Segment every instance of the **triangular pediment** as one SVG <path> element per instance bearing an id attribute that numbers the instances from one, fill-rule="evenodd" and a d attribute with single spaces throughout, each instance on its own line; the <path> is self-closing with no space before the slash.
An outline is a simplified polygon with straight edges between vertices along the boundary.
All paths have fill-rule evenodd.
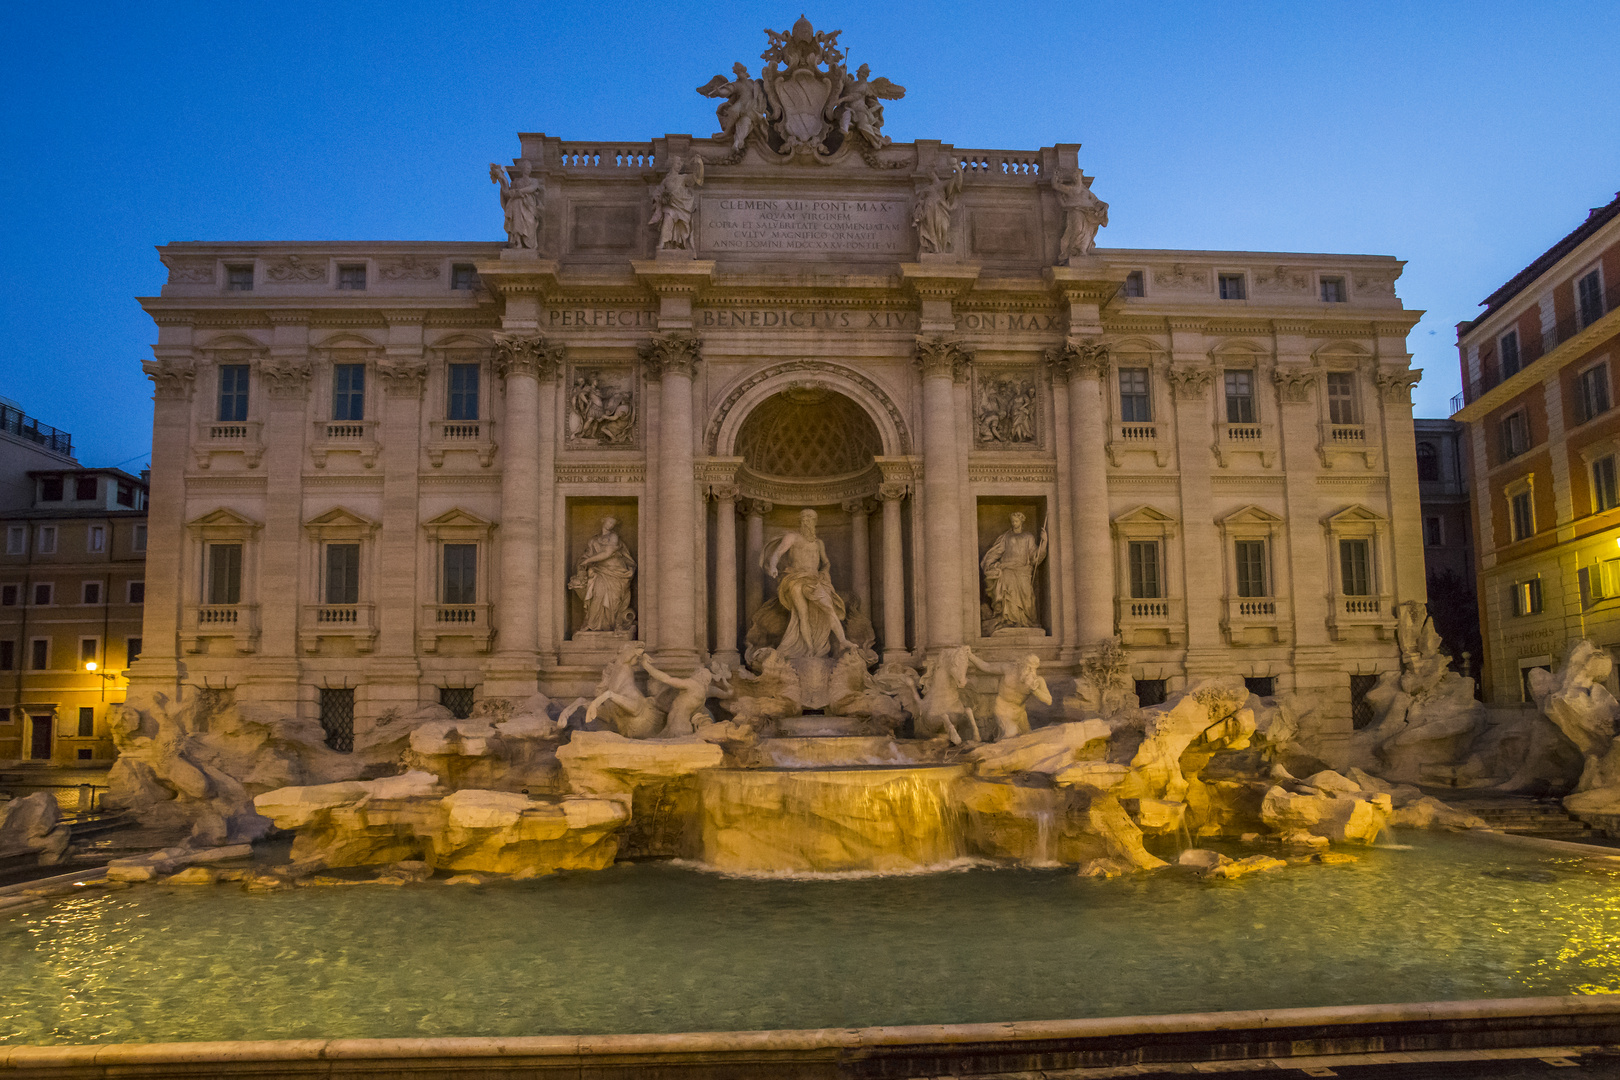
<path id="1" fill-rule="evenodd" d="M 1172 525 L 1176 522 L 1172 516 L 1151 506 L 1142 505 L 1118 515 L 1114 519 L 1115 525 L 1138 524 L 1161 525 Z"/>
<path id="2" fill-rule="evenodd" d="M 339 506 L 328 510 L 305 522 L 307 528 L 334 528 L 339 527 L 376 528 L 378 523 L 345 507 Z"/>
<path id="3" fill-rule="evenodd" d="M 218 508 L 187 523 L 188 528 L 196 529 L 203 528 L 238 528 L 257 529 L 261 527 L 261 523 L 252 520 L 229 508 Z"/>
<path id="4" fill-rule="evenodd" d="M 1252 341 L 1244 339 L 1229 339 L 1210 350 L 1209 355 L 1212 359 L 1228 362 L 1252 362 L 1270 355 L 1268 349 Z"/>
<path id="5" fill-rule="evenodd" d="M 465 509 L 457 507 L 447 511 L 423 523 L 424 527 L 436 528 L 455 527 L 465 527 L 488 528 L 494 523 Z"/>
<path id="6" fill-rule="evenodd" d="M 247 351 L 263 352 L 267 350 L 267 346 L 261 342 L 239 334 L 227 334 L 211 339 L 198 347 L 199 351 L 211 352 L 222 351 L 230 352 Z"/>
<path id="7" fill-rule="evenodd" d="M 383 347 L 357 333 L 345 331 L 324 340 L 316 347 L 320 350 L 327 351 L 356 350 L 374 351 L 379 350 Z"/>
<path id="8" fill-rule="evenodd" d="M 1251 503 L 1218 520 L 1220 524 L 1229 526 L 1234 525 L 1280 525 L 1285 521 L 1282 517 Z"/>
<path id="9" fill-rule="evenodd" d="M 1359 361 L 1372 358 L 1372 353 L 1362 346 L 1351 342 L 1335 341 L 1323 345 L 1312 353 L 1313 359 L 1319 362 L 1335 360 L 1344 361 Z"/>
<path id="10" fill-rule="evenodd" d="M 1355 524 L 1382 523 L 1387 519 L 1361 504 L 1354 504 L 1324 519 L 1325 524 L 1331 527 L 1340 525 Z"/>

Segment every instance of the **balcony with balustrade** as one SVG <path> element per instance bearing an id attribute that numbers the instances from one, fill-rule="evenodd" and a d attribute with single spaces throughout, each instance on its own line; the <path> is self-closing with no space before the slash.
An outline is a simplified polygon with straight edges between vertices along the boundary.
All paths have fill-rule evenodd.
<path id="1" fill-rule="evenodd" d="M 330 420 L 316 421 L 310 449 L 314 465 L 319 469 L 325 469 L 330 454 L 348 452 L 357 454 L 363 467 L 369 469 L 375 465 L 380 448 L 377 438 L 378 422 L 374 420 Z"/>
<path id="2" fill-rule="evenodd" d="M 1332 598 L 1327 622 L 1331 638 L 1336 641 L 1357 636 L 1369 636 L 1381 640 L 1392 640 L 1397 622 L 1395 598 L 1391 595 L 1352 596 L 1339 594 Z"/>
<path id="3" fill-rule="evenodd" d="M 1244 452 L 1258 454 L 1262 467 L 1270 468 L 1275 462 L 1278 451 L 1278 444 L 1274 425 L 1267 423 L 1217 423 L 1213 449 L 1219 465 L 1224 468 L 1233 463 L 1236 454 Z"/>
<path id="4" fill-rule="evenodd" d="M 367 603 L 349 604 L 305 604 L 302 609 L 299 630 L 300 649 L 308 655 L 321 653 L 323 639 L 336 641 L 341 640 L 350 642 L 355 652 L 365 654 L 373 651 L 378 632 L 374 605 Z"/>
<path id="5" fill-rule="evenodd" d="M 1112 425 L 1106 449 L 1110 464 L 1117 468 L 1121 466 L 1127 453 L 1133 452 L 1152 453 L 1158 467 L 1163 468 L 1169 465 L 1172 451 L 1168 423 L 1150 422 L 1120 422 Z"/>
<path id="6" fill-rule="evenodd" d="M 1223 602 L 1222 629 L 1229 643 L 1235 645 L 1263 645 L 1287 643 L 1291 638 L 1290 614 L 1286 601 L 1276 597 L 1227 597 Z"/>
<path id="7" fill-rule="evenodd" d="M 478 652 L 488 652 L 493 643 L 492 605 L 486 603 L 476 604 L 435 604 L 422 605 L 418 630 L 422 651 L 429 653 L 437 653 L 441 639 L 450 638 L 471 639 L 474 650 Z"/>
<path id="8" fill-rule="evenodd" d="M 1342 461 L 1357 463 L 1369 470 L 1378 468 L 1381 458 L 1381 448 L 1373 437 L 1373 433 L 1365 424 L 1340 424 L 1323 421 L 1319 425 L 1319 452 L 1324 468 L 1333 469 Z"/>
<path id="9" fill-rule="evenodd" d="M 1179 598 L 1146 598 L 1116 597 L 1116 625 L 1122 644 L 1140 646 L 1163 645 L 1184 645 L 1186 641 L 1185 601 Z"/>
<path id="10" fill-rule="evenodd" d="M 494 437 L 495 421 L 483 419 L 479 420 L 430 420 L 429 438 L 425 449 L 431 465 L 435 468 L 442 467 L 448 454 L 455 452 L 474 453 L 481 467 L 488 468 L 493 463 L 497 447 Z"/>
<path id="11" fill-rule="evenodd" d="M 211 653 L 213 641 L 229 642 L 229 646 L 236 654 L 247 655 L 257 652 L 260 637 L 259 604 L 197 604 L 186 607 L 182 615 L 181 638 L 183 651 L 191 655 Z"/>
<path id="12" fill-rule="evenodd" d="M 244 421 L 209 421 L 199 424 L 192 448 L 196 464 L 199 469 L 209 469 L 213 458 L 216 454 L 241 454 L 247 468 L 257 468 L 265 452 L 261 434 L 262 424 L 258 421 Z"/>

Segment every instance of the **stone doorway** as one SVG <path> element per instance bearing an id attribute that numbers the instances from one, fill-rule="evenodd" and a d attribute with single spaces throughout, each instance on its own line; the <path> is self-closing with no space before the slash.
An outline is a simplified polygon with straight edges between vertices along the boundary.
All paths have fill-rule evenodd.
<path id="1" fill-rule="evenodd" d="M 30 735 L 29 760 L 48 761 L 52 759 L 54 719 L 50 714 L 30 715 Z"/>

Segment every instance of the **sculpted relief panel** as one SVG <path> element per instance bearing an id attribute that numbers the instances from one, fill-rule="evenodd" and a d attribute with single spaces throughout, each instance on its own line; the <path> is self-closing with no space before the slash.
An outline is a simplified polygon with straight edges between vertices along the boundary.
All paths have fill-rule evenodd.
<path id="1" fill-rule="evenodd" d="M 975 446 L 979 449 L 1037 449 L 1041 445 L 1039 378 L 1034 368 L 985 368 L 975 372 L 974 422 Z"/>
<path id="2" fill-rule="evenodd" d="M 636 373 L 629 365 L 574 367 L 570 381 L 567 422 L 567 440 L 571 445 L 632 448 L 637 442 Z"/>

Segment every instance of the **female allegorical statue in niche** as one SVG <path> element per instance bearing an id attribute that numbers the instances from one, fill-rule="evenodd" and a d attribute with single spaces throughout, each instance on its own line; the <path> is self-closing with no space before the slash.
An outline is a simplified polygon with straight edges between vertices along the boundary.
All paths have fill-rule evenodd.
<path id="1" fill-rule="evenodd" d="M 635 561 L 616 531 L 618 520 L 609 515 L 602 520 L 599 533 L 590 540 L 568 583 L 568 588 L 580 594 L 585 610 L 585 619 L 580 629 L 584 631 L 629 631 L 635 628 L 635 615 L 631 608 L 631 583 L 636 567 Z"/>
<path id="2" fill-rule="evenodd" d="M 508 235 L 508 246 L 533 250 L 538 249 L 543 191 L 541 181 L 531 175 L 531 166 L 527 160 L 519 160 L 515 173 L 508 181 L 508 173 L 495 163 L 490 166 L 491 181 L 499 185 L 501 202 L 504 212 L 504 228 Z"/>
<path id="3" fill-rule="evenodd" d="M 991 633 L 1004 628 L 1035 628 L 1039 626 L 1034 580 L 1035 571 L 1046 558 L 1048 550 L 1047 532 L 1043 525 L 1039 540 L 1024 531 L 1025 514 L 1014 512 L 1011 516 L 1012 528 L 998 537 L 981 560 L 986 593 L 994 616 L 984 632 Z"/>

